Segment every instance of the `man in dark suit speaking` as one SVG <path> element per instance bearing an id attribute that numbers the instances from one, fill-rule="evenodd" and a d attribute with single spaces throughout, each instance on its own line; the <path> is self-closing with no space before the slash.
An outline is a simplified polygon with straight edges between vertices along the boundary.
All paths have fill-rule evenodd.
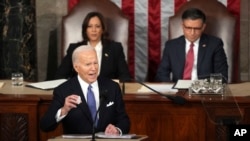
<path id="1" fill-rule="evenodd" d="M 209 35 L 203 33 L 206 26 L 206 17 L 204 13 L 200 10 L 196 8 L 190 8 L 185 11 L 182 15 L 182 26 L 184 35 L 181 36 L 175 39 L 170 40 L 165 43 L 165 46 L 162 59 L 156 75 L 156 81 L 165 82 L 175 82 L 181 79 L 187 79 L 194 80 L 201 79 L 207 77 L 212 73 L 221 73 L 226 81 L 228 77 L 228 67 L 226 55 L 223 46 L 223 41 L 219 38 Z"/>
<path id="2" fill-rule="evenodd" d="M 92 134 L 94 126 L 96 132 L 104 132 L 107 134 L 125 134 L 129 132 L 130 126 L 130 121 L 126 112 L 124 102 L 122 98 L 121 90 L 118 83 L 115 82 L 110 79 L 98 77 L 98 61 L 95 49 L 90 46 L 82 46 L 75 49 L 72 58 L 74 70 L 79 74 L 54 89 L 52 102 L 47 111 L 43 117 L 40 122 L 40 128 L 44 131 L 51 131 L 55 129 L 61 121 L 62 122 L 64 134 Z"/>

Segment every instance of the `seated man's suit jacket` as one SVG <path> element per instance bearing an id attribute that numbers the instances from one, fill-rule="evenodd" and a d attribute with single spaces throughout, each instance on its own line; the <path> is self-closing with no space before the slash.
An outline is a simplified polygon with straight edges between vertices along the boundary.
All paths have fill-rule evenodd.
<path id="1" fill-rule="evenodd" d="M 40 122 L 40 128 L 44 131 L 51 131 L 55 129 L 58 125 L 55 117 L 57 112 L 64 104 L 66 97 L 72 94 L 76 94 L 80 96 L 82 102 L 75 108 L 71 109 L 69 113 L 63 118 L 61 122 L 62 122 L 64 134 L 91 134 L 92 132 L 93 122 L 90 111 L 87 104 L 86 99 L 85 99 L 79 82 L 77 76 L 72 78 L 55 89 L 53 95 L 53 100 L 48 110 L 43 117 Z M 99 77 L 98 82 L 100 97 L 105 96 L 105 100 L 100 101 L 99 116 L 98 124 L 95 131 L 98 132 L 104 132 L 108 124 L 112 124 L 122 130 L 122 133 L 128 133 L 130 128 L 130 121 L 126 112 L 125 107 L 120 88 L 118 83 L 116 83 L 109 79 Z"/>
<path id="2" fill-rule="evenodd" d="M 122 81 L 130 81 L 131 78 L 128 67 L 123 50 L 121 43 L 116 42 L 109 40 L 102 40 L 102 47 L 103 45 L 102 54 L 102 58 L 100 72 L 100 76 L 105 77 L 112 79 L 118 79 Z M 61 64 L 57 70 L 55 78 L 57 79 L 62 78 L 68 78 L 72 77 L 76 75 L 76 73 L 73 67 L 72 58 L 73 51 L 78 47 L 82 45 L 87 45 L 86 41 L 82 42 L 76 43 L 70 44 L 69 48 L 68 48 L 66 56 L 62 60 Z"/>
<path id="3" fill-rule="evenodd" d="M 227 58 L 223 47 L 223 43 L 222 40 L 216 37 L 205 34 L 203 34 L 200 38 L 198 51 L 197 70 L 197 75 L 199 79 L 205 78 L 209 77 L 211 73 L 220 73 L 224 76 L 224 81 L 227 81 L 228 75 L 228 69 Z M 183 74 L 185 63 L 185 55 L 186 57 L 185 48 L 185 38 L 184 36 L 180 36 L 180 37 L 172 40 L 166 41 L 162 59 L 156 75 L 156 81 L 165 82 L 177 82 L 178 80 L 183 78 Z M 170 77 L 171 72 L 172 74 L 172 78 Z"/>

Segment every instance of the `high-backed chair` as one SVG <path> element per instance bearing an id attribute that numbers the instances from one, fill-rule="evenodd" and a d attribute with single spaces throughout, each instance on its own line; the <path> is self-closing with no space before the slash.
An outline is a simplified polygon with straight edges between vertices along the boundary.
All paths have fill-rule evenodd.
<path id="1" fill-rule="evenodd" d="M 187 2 L 183 5 L 180 8 L 174 16 L 170 17 L 169 22 L 169 39 L 172 39 L 178 37 L 183 34 L 182 27 L 182 21 L 181 17 L 183 12 L 187 9 L 192 7 L 201 9 L 206 15 L 207 19 L 207 24 L 206 28 L 204 32 L 208 34 L 216 36 L 221 38 L 223 41 L 229 67 L 228 82 L 230 83 L 234 81 L 233 78 L 233 69 L 238 69 L 238 67 L 234 66 L 233 59 L 234 57 L 233 52 L 234 42 L 235 32 L 235 28 L 236 20 L 234 16 L 230 14 L 226 7 L 221 3 L 216 0 L 192 0 L 188 2 Z M 234 63 L 237 64 L 239 63 Z"/>
<path id="2" fill-rule="evenodd" d="M 79 0 L 78 4 L 69 12 L 69 14 L 64 17 L 63 16 L 62 25 L 62 57 L 65 56 L 67 49 L 68 48 L 70 43 L 75 43 L 81 41 L 82 41 L 82 37 L 81 33 L 82 29 L 81 25 L 85 17 L 89 12 L 96 11 L 100 12 L 104 16 L 108 33 L 109 33 L 109 38 L 115 41 L 120 42 L 122 43 L 124 50 L 125 55 L 127 60 L 127 58 L 128 28 L 129 24 L 127 17 L 123 14 L 121 10 L 116 4 L 109 0 Z"/>

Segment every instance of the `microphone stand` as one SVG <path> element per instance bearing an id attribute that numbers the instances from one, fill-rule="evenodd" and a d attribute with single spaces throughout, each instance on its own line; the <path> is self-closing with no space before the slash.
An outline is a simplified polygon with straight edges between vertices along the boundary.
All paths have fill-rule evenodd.
<path id="1" fill-rule="evenodd" d="M 107 98 L 107 94 L 106 96 L 107 90 L 104 90 L 100 96 L 100 106 L 99 106 L 95 115 L 95 116 L 92 127 L 92 137 L 90 141 L 96 141 L 95 138 L 95 125 L 97 118 L 97 116 L 100 110 L 101 105 L 102 105 Z"/>
<path id="2" fill-rule="evenodd" d="M 125 95 L 125 84 L 126 82 L 130 82 L 133 80 L 130 78 L 122 78 L 124 79 L 120 79 L 119 82 L 121 85 L 122 96 L 123 95 Z"/>
<path id="3" fill-rule="evenodd" d="M 123 80 L 122 85 L 122 94 L 125 95 L 125 82 Z"/>
<path id="4" fill-rule="evenodd" d="M 90 141 L 96 141 L 95 138 L 95 125 L 97 118 L 97 116 L 100 110 L 99 111 L 100 107 L 100 105 L 96 113 L 95 118 L 93 122 L 92 129 L 92 137 Z"/>
<path id="5" fill-rule="evenodd" d="M 182 97 L 177 95 L 178 96 L 163 95 L 165 94 L 160 93 L 160 92 L 155 90 L 144 83 L 139 81 L 135 81 L 142 85 L 146 87 L 156 93 L 169 99 L 176 104 L 182 105 L 186 103 L 186 99 Z"/>

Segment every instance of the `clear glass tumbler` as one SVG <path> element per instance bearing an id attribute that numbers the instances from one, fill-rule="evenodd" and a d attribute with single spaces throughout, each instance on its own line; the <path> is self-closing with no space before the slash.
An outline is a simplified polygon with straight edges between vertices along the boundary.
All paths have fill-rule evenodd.
<path id="1" fill-rule="evenodd" d="M 15 86 L 22 86 L 23 84 L 23 74 L 19 72 L 14 72 L 16 73 L 12 73 L 11 79 L 12 81 L 12 85 Z"/>

